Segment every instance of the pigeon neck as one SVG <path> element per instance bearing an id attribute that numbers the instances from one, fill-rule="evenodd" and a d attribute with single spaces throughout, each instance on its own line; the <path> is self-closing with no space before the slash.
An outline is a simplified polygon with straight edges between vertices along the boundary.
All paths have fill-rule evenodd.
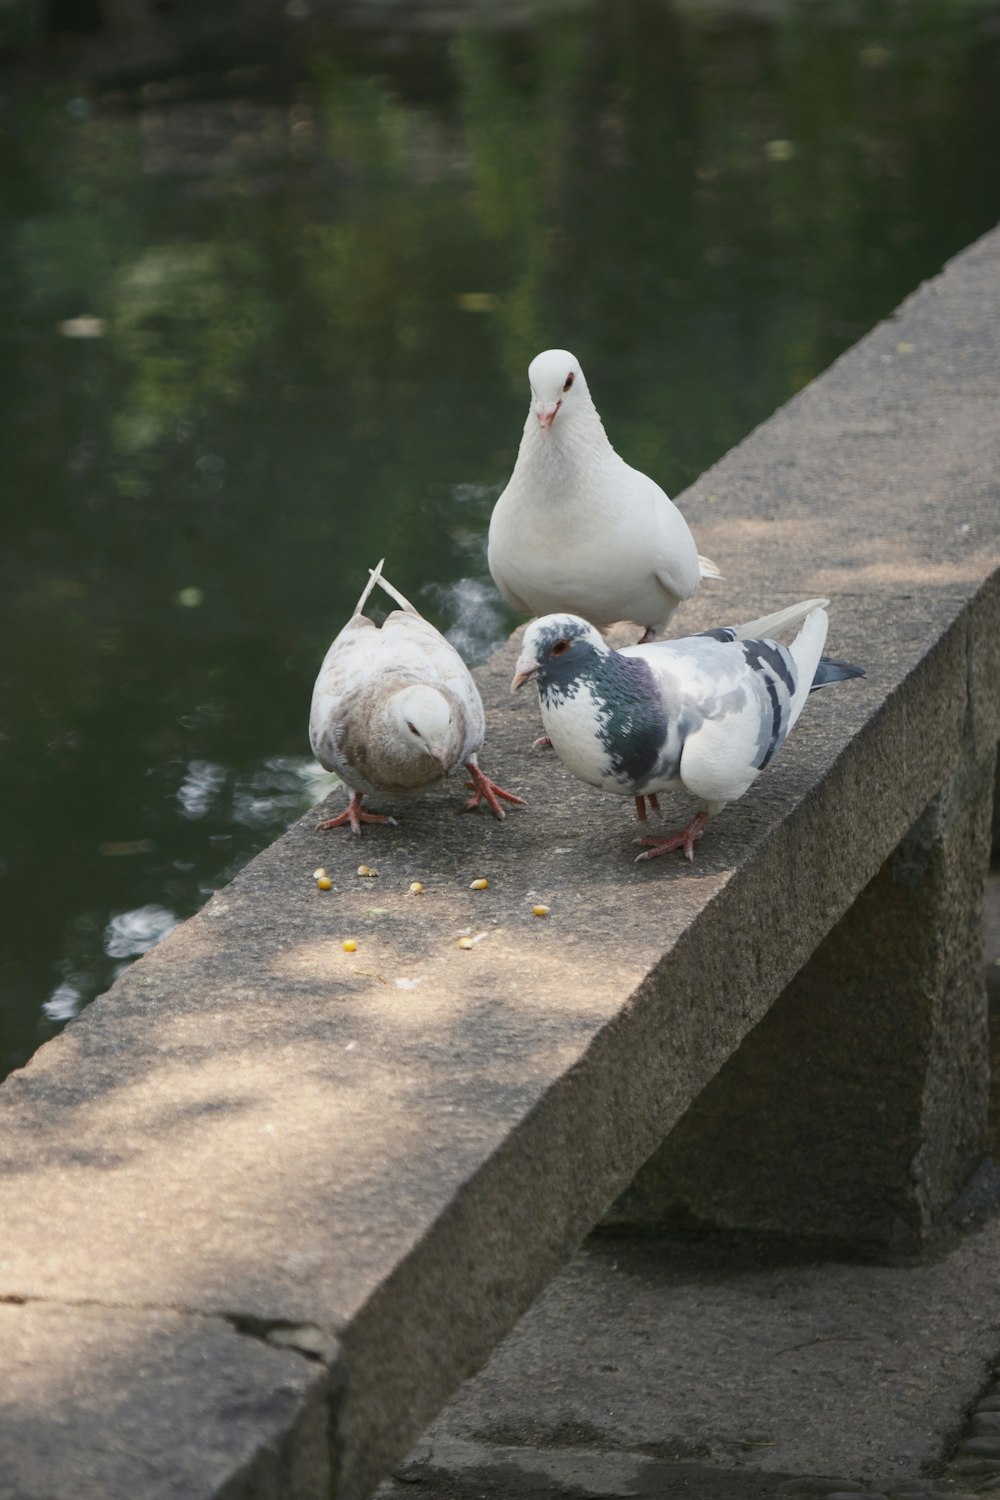
<path id="1" fill-rule="evenodd" d="M 528 412 L 518 458 L 553 475 L 575 473 L 581 469 L 589 470 L 602 453 L 611 450 L 600 417 L 586 391 L 574 393 L 574 406 L 561 408 L 549 430 L 542 430 L 533 411 Z"/>
<path id="2" fill-rule="evenodd" d="M 560 757 L 585 780 L 594 781 L 589 763 L 596 749 L 604 772 L 625 787 L 641 786 L 666 761 L 673 736 L 665 707 L 649 666 L 641 659 L 627 658 L 610 649 L 600 650 L 595 646 L 583 662 L 562 669 L 560 659 L 547 663 L 545 680 L 539 683 L 543 717 Z"/>
<path id="3" fill-rule="evenodd" d="M 406 788 L 422 786 L 440 779 L 444 773 L 442 766 L 408 731 L 407 724 L 412 708 L 413 688 L 408 686 L 392 693 L 382 701 L 373 716 L 370 738 L 372 745 L 377 747 L 385 784 Z M 439 699 L 443 722 L 433 726 L 449 761 L 457 762 L 461 748 L 458 726 L 451 719 L 449 702 L 435 689 L 422 689 L 425 694 Z"/>

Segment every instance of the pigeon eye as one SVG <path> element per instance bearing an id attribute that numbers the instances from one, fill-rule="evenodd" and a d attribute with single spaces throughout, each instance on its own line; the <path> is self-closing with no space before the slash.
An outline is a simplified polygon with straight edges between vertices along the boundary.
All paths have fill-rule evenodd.
<path id="1" fill-rule="evenodd" d="M 555 642 L 551 649 L 551 654 L 555 656 L 564 654 L 569 648 L 570 642 L 564 638 Z"/>
<path id="2" fill-rule="evenodd" d="M 419 731 L 417 729 L 416 725 L 411 722 L 412 721 L 407 721 L 407 728 L 413 735 L 418 735 Z"/>
<path id="3" fill-rule="evenodd" d="M 574 383 L 575 376 L 574 372 L 570 372 L 567 377 L 563 389 L 564 393 L 568 392 Z"/>

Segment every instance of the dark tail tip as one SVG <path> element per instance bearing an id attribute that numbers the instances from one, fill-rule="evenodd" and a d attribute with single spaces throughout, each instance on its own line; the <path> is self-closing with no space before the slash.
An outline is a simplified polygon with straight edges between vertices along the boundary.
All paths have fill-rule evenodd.
<path id="1" fill-rule="evenodd" d="M 830 683 L 852 678 L 863 677 L 867 674 L 861 666 L 824 656 L 819 661 L 810 690 L 815 690 Z"/>

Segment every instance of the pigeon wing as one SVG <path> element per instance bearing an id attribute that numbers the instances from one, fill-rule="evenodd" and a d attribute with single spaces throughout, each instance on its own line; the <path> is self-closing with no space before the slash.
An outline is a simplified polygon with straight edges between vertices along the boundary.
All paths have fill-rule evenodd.
<path id="1" fill-rule="evenodd" d="M 793 699 L 798 681 L 796 663 L 789 649 L 769 640 L 734 640 L 728 630 L 676 640 L 625 649 L 624 654 L 641 653 L 658 675 L 669 674 L 681 706 L 680 780 L 713 811 L 743 795 L 782 744 L 793 719 Z"/>
<path id="2" fill-rule="evenodd" d="M 310 710 L 309 737 L 313 753 L 324 768 L 335 772 L 351 785 L 350 768 L 338 747 L 345 704 L 362 696 L 380 666 L 377 626 L 363 615 L 354 615 L 336 637 L 325 655 L 315 682 Z"/>
<path id="3" fill-rule="evenodd" d="M 636 503 L 641 500 L 646 516 L 644 527 L 651 568 L 661 586 L 678 601 L 684 601 L 694 595 L 701 577 L 701 566 L 695 542 L 684 517 L 660 486 L 647 476 L 625 464 Z"/>

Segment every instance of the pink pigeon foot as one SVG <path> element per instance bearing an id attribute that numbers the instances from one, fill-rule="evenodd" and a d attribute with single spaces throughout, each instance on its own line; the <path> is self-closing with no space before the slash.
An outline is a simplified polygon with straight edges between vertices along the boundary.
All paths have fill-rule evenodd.
<path id="1" fill-rule="evenodd" d="M 388 815 L 380 815 L 369 812 L 362 807 L 363 793 L 355 791 L 351 796 L 348 806 L 342 813 L 333 818 L 319 822 L 316 826 L 317 831 L 330 829 L 350 823 L 352 834 L 360 836 L 362 823 L 385 824 L 396 826 L 396 820 Z"/>
<path id="2" fill-rule="evenodd" d="M 656 633 L 655 628 L 651 626 L 647 626 L 644 631 L 637 644 L 646 644 L 652 641 L 655 637 Z"/>
<path id="3" fill-rule="evenodd" d="M 658 814 L 659 810 L 658 799 L 656 794 L 645 794 L 647 795 L 634 797 L 638 817 L 641 822 L 646 822 L 647 816 L 645 803 L 648 801 L 652 809 Z"/>
<path id="4" fill-rule="evenodd" d="M 694 855 L 694 845 L 702 836 L 708 820 L 708 813 L 703 810 L 698 812 L 688 825 L 678 833 L 663 840 L 649 836 L 641 837 L 633 841 L 651 846 L 636 857 L 636 862 L 648 860 L 678 849 L 682 849 L 687 859 L 692 862 Z"/>
<path id="5" fill-rule="evenodd" d="M 480 802 L 485 799 L 493 814 L 502 821 L 506 816 L 497 799 L 502 798 L 510 803 L 524 805 L 524 799 L 503 789 L 484 774 L 474 760 L 470 759 L 466 764 L 466 768 L 474 779 L 466 784 L 474 795 L 466 802 L 464 810 L 472 810 L 479 806 Z"/>
<path id="6" fill-rule="evenodd" d="M 552 743 L 549 736 L 543 735 L 534 740 L 530 748 L 533 750 L 552 747 Z"/>

